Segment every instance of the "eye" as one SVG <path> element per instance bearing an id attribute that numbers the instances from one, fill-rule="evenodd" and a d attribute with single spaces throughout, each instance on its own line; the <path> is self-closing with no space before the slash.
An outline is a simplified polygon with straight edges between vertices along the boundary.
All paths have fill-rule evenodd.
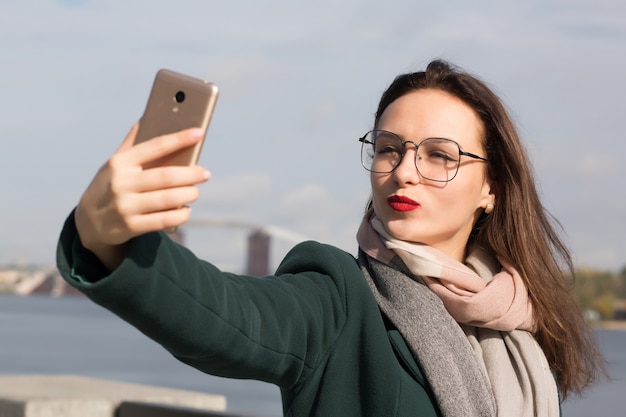
<path id="1" fill-rule="evenodd" d="M 397 146 L 395 146 L 391 144 L 380 144 L 382 145 L 377 144 L 376 149 L 376 154 L 382 155 L 387 154 L 399 154 L 401 153 L 401 149 Z"/>
<path id="2" fill-rule="evenodd" d="M 430 150 L 427 156 L 428 158 L 433 159 L 439 159 L 452 162 L 457 160 L 457 158 L 443 150 L 439 149 L 433 149 L 435 150 Z"/>
<path id="3" fill-rule="evenodd" d="M 381 134 L 375 140 L 374 147 L 376 155 L 397 155 L 402 153 L 402 142 L 393 136 Z"/>
<path id="4" fill-rule="evenodd" d="M 445 163 L 450 162 L 457 162 L 459 159 L 459 150 L 457 144 L 448 140 L 434 138 L 436 139 L 427 139 L 420 144 L 420 156 L 424 159 L 435 162 Z"/>

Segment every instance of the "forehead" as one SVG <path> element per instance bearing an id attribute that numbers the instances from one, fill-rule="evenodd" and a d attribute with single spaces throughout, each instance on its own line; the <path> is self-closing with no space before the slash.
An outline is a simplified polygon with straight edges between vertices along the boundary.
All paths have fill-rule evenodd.
<path id="1" fill-rule="evenodd" d="M 455 140 L 464 148 L 471 149 L 483 145 L 484 131 L 483 123 L 473 109 L 463 101 L 452 95 L 441 90 L 429 89 L 422 89 L 411 92 L 400 97 L 391 103 L 382 114 L 376 127 L 378 129 L 394 132 L 406 140 L 419 141 L 429 137 L 441 137 Z"/>

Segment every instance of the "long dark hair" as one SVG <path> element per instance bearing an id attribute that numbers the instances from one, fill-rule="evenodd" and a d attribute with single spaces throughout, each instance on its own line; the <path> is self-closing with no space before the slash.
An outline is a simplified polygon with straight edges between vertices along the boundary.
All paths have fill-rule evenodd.
<path id="1" fill-rule="evenodd" d="M 382 95 L 375 117 L 376 127 L 386 108 L 399 97 L 419 89 L 437 89 L 453 95 L 474 109 L 484 126 L 485 135 L 484 144 L 488 160 L 487 174 L 491 183 L 491 188 L 496 197 L 496 207 L 490 215 L 483 214 L 474 226 L 468 246 L 478 245 L 500 256 L 506 261 L 516 266 L 527 286 L 537 321 L 536 339 L 543 349 L 556 378 L 562 398 L 572 392 L 579 394 L 604 374 L 604 362 L 588 324 L 572 295 L 570 282 L 565 276 L 574 277 L 574 268 L 570 252 L 557 233 L 555 226 L 560 226 L 541 204 L 526 151 L 520 140 L 515 127 L 503 104 L 493 91 L 481 80 L 442 60 L 434 60 L 424 71 L 399 75 Z"/>

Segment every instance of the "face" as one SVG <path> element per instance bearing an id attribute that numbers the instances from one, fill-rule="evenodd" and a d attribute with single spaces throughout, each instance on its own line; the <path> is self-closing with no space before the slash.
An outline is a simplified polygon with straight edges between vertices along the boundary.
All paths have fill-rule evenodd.
<path id="1" fill-rule="evenodd" d="M 424 244 L 437 248 L 457 260 L 463 260 L 468 239 L 473 226 L 489 202 L 495 205 L 495 197 L 490 192 L 490 186 L 486 174 L 486 163 L 463 155 L 455 179 L 445 183 L 430 181 L 421 177 L 415 166 L 415 146 L 407 144 L 407 150 L 403 160 L 393 172 L 385 174 L 371 173 L 373 207 L 377 216 L 382 222 L 389 234 L 400 240 Z M 423 89 L 407 94 L 397 99 L 388 106 L 382 115 L 376 128 L 395 133 L 406 141 L 412 141 L 418 144 L 426 138 L 435 137 L 451 139 L 457 142 L 462 150 L 486 158 L 483 142 L 484 126 L 473 109 L 457 98 L 441 90 Z"/>

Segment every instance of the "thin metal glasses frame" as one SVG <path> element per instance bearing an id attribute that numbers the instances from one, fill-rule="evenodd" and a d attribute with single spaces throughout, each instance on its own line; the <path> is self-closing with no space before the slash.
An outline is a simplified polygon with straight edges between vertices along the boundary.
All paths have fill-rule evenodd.
<path id="1" fill-rule="evenodd" d="M 481 161 L 488 162 L 488 159 L 482 157 L 472 153 L 461 150 L 460 146 L 456 141 L 447 138 L 433 137 L 426 138 L 419 143 L 412 141 L 403 139 L 395 133 L 383 130 L 371 130 L 358 139 L 361 144 L 361 162 L 363 167 L 370 172 L 379 173 L 391 173 L 400 165 L 406 153 L 406 144 L 409 143 L 415 147 L 416 154 L 414 164 L 419 174 L 425 179 L 437 182 L 448 182 L 455 178 L 458 172 L 460 165 L 461 156 L 466 156 Z M 445 141 L 456 145 L 458 152 L 458 159 L 456 159 L 456 168 L 454 174 L 450 178 L 442 180 L 440 179 L 435 179 L 424 176 L 419 167 L 417 157 L 418 159 L 420 145 L 429 140 L 434 140 Z M 367 139 L 370 135 L 376 137 L 380 134 L 384 134 L 398 139 L 399 143 L 401 143 L 403 150 L 398 160 L 391 170 L 387 171 L 375 171 L 368 167 L 364 159 L 365 151 L 366 153 L 365 147 L 375 143 Z"/>

